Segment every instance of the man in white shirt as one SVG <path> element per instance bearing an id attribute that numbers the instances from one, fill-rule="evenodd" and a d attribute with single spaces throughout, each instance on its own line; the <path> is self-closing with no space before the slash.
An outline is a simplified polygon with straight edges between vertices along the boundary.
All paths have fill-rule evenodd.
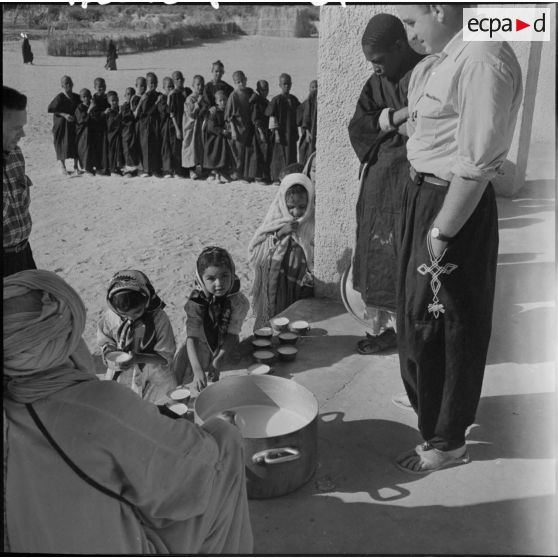
<path id="1" fill-rule="evenodd" d="M 401 373 L 410 400 L 418 416 L 418 427 L 425 442 L 396 458 L 397 466 L 408 472 L 422 474 L 469 461 L 465 440 L 466 429 L 473 423 L 480 395 L 491 328 L 498 246 L 497 209 L 491 181 L 504 161 L 510 146 L 522 96 L 521 70 L 513 51 L 506 42 L 463 42 L 461 29 L 463 5 L 447 4 L 398 6 L 399 17 L 408 25 L 410 37 L 418 39 L 432 54 L 415 67 L 409 87 L 408 156 L 412 169 L 403 196 L 399 242 L 399 263 L 397 325 Z"/>

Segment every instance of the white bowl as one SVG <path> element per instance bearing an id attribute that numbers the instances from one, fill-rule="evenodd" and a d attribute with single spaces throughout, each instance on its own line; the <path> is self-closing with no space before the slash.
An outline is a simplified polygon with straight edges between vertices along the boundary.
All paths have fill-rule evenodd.
<path id="1" fill-rule="evenodd" d="M 281 332 L 286 330 L 288 327 L 289 323 L 289 319 L 285 317 L 279 317 L 271 320 L 271 326 L 276 330 Z"/>
<path id="2" fill-rule="evenodd" d="M 190 398 L 191 394 L 190 390 L 186 388 L 177 388 L 170 393 L 169 396 L 172 399 L 178 401 L 184 400 Z"/>
<path id="3" fill-rule="evenodd" d="M 188 410 L 188 406 L 186 404 L 176 402 L 178 403 L 173 403 L 168 405 L 168 409 L 172 411 L 174 413 L 181 416 L 185 414 Z"/>
<path id="4" fill-rule="evenodd" d="M 123 364 L 132 360 L 132 355 L 127 352 L 121 351 L 112 351 L 106 354 L 106 360 L 115 364 Z"/>
<path id="5" fill-rule="evenodd" d="M 271 368 L 269 365 L 261 363 L 255 363 L 247 368 L 247 370 L 248 374 L 255 375 L 263 375 L 267 374 L 271 372 Z"/>
<path id="6" fill-rule="evenodd" d="M 308 322 L 304 320 L 299 320 L 292 323 L 291 324 L 291 330 L 301 335 L 305 333 L 309 330 L 309 326 L 310 327 Z"/>
<path id="7" fill-rule="evenodd" d="M 270 338 L 273 336 L 273 332 L 272 328 L 268 327 L 264 327 L 254 331 L 254 336 L 257 338 Z"/>

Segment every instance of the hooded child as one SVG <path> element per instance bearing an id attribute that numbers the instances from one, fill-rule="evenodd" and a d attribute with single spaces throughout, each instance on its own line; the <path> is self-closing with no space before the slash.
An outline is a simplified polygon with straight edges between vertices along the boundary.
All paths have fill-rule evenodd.
<path id="1" fill-rule="evenodd" d="M 314 186 L 309 177 L 302 173 L 290 173 L 283 178 L 265 218 L 249 244 L 249 257 L 254 273 L 254 281 L 252 291 L 252 307 L 256 318 L 254 329 L 269 325 L 269 320 L 296 301 L 313 295 L 314 225 Z"/>
<path id="2" fill-rule="evenodd" d="M 51 102 L 48 107 L 48 112 L 53 114 L 53 124 L 52 133 L 56 157 L 60 164 L 60 169 L 63 175 L 68 175 L 65 165 L 65 159 L 72 159 L 74 164 L 74 170 L 78 173 L 78 159 L 76 133 L 75 112 L 81 101 L 79 95 L 73 92 L 73 82 L 71 77 L 64 75 L 61 79 L 61 86 L 62 90 Z"/>
<path id="3" fill-rule="evenodd" d="M 209 381 L 218 381 L 224 363 L 238 345 L 242 325 L 250 306 L 247 298 L 240 290 L 240 281 L 235 272 L 235 265 L 230 255 L 225 249 L 217 247 L 206 247 L 197 259 L 196 270 L 195 287 L 184 307 L 186 314 L 186 340 L 176 354 L 173 366 L 176 379 L 179 384 L 192 383 L 192 387 L 198 391 L 204 389 Z"/>
<path id="4" fill-rule="evenodd" d="M 143 399 L 156 404 L 166 399 L 167 395 L 176 385 L 171 369 L 171 365 L 176 348 L 173 330 L 168 316 L 164 310 L 165 304 L 158 296 L 146 275 L 136 270 L 122 270 L 115 274 L 109 284 L 106 297 L 108 307 L 98 324 L 97 333 L 97 342 L 102 351 L 103 358 L 108 365 L 107 354 L 117 351 L 127 352 L 132 358 L 107 370 L 107 379 L 113 379 L 129 387 Z"/>

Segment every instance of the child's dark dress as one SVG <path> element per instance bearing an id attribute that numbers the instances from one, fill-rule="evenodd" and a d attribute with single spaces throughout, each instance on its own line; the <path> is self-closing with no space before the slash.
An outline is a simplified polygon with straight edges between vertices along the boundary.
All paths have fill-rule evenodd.
<path id="1" fill-rule="evenodd" d="M 52 130 L 54 146 L 56 154 L 57 160 L 63 161 L 67 159 L 77 158 L 76 123 L 67 121 L 64 117 L 53 114 L 53 126 Z M 48 107 L 48 113 L 65 113 L 74 116 L 77 108 L 80 104 L 79 94 L 71 93 L 69 98 L 65 93 L 61 92 L 51 101 Z"/>
<path id="2" fill-rule="evenodd" d="M 124 102 L 121 106 L 120 110 L 121 118 L 121 128 L 122 146 L 124 163 L 127 167 L 134 168 L 139 164 L 136 126 L 136 122 L 129 102 Z"/>
<path id="3" fill-rule="evenodd" d="M 152 174 L 159 174 L 161 171 L 161 144 L 160 121 L 160 115 L 157 104 L 157 100 L 160 94 L 158 91 L 149 91 L 144 101 L 140 102 L 137 118 L 139 125 L 139 138 L 143 171 Z"/>
<path id="4" fill-rule="evenodd" d="M 230 163 L 230 154 L 228 141 L 225 135 L 225 113 L 221 110 L 217 110 L 213 115 L 209 114 L 207 120 L 206 139 L 205 148 L 204 167 L 208 169 L 220 169 L 227 173 Z"/>
<path id="5" fill-rule="evenodd" d="M 118 108 L 112 110 L 106 115 L 107 125 L 108 155 L 108 167 L 111 173 L 118 173 L 123 166 L 124 162 L 123 161 L 122 138 L 121 132 L 122 128 L 122 118 Z"/>

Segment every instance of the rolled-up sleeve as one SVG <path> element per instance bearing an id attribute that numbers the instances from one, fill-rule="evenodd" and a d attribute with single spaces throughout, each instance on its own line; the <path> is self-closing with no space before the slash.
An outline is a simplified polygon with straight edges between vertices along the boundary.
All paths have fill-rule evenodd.
<path id="1" fill-rule="evenodd" d="M 518 103 L 517 93 L 518 89 L 513 77 L 503 64 L 496 62 L 476 61 L 466 65 L 460 76 L 457 93 L 459 116 L 457 135 L 458 152 L 451 170 L 454 175 L 473 180 L 489 180 L 495 176 L 507 156 L 515 128 L 515 118 L 510 117 L 517 113 Z M 471 84 L 478 84 L 473 95 L 471 93 Z"/>

